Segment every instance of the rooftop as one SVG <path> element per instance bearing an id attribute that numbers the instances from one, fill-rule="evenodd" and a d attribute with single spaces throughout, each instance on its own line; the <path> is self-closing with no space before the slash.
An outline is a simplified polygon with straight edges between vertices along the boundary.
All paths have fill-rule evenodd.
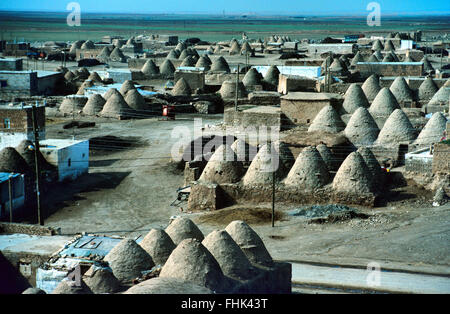
<path id="1" fill-rule="evenodd" d="M 40 141 L 40 145 L 42 150 L 51 149 L 60 149 L 74 145 L 82 143 L 86 143 L 89 144 L 89 140 L 81 140 L 61 139 L 48 139 Z"/>
<path id="2" fill-rule="evenodd" d="M 0 172 L 0 183 L 3 182 L 4 182 L 8 181 L 10 177 L 18 177 L 22 175 L 20 174 L 14 173 Z"/>
<path id="3" fill-rule="evenodd" d="M 358 65 L 361 64 L 373 65 L 375 64 L 392 65 L 420 65 L 424 63 L 422 62 L 359 62 L 357 63 Z"/>
<path id="4" fill-rule="evenodd" d="M 286 95 L 281 97 L 281 99 L 290 100 L 325 100 L 338 99 L 342 99 L 342 96 L 338 94 L 330 93 L 325 93 L 305 92 L 291 92 Z"/>
<path id="5" fill-rule="evenodd" d="M 35 71 L 10 71 L 2 70 L 1 72 L 0 70 L 0 74 L 30 74 L 34 72 L 36 72 L 38 78 L 50 76 L 54 75 L 61 74 L 60 72 L 46 71 L 41 70 Z"/>

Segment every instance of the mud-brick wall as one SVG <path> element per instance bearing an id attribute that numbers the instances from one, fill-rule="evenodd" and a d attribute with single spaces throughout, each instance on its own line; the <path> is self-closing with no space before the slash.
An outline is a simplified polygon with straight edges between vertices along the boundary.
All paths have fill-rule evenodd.
<path id="1" fill-rule="evenodd" d="M 25 95 L 30 95 L 28 96 L 36 95 L 38 91 L 38 83 L 37 72 L 0 72 L 0 81 L 6 81 L 6 86 L 0 87 L 0 96 Z"/>
<path id="2" fill-rule="evenodd" d="M 433 174 L 440 173 L 450 173 L 450 144 L 440 143 L 436 143 L 434 149 L 433 155 L 432 170 Z"/>
<path id="3" fill-rule="evenodd" d="M 360 72 L 362 77 L 366 78 L 373 74 L 376 74 L 382 76 L 421 76 L 423 69 L 423 63 L 412 64 L 410 63 L 383 63 L 366 62 L 362 63 L 358 63 L 356 67 L 359 72 Z"/>
<path id="4" fill-rule="evenodd" d="M 188 84 L 191 89 L 191 90 L 202 89 L 204 88 L 205 84 L 205 73 L 203 72 L 194 72 L 180 71 L 176 71 L 174 74 L 174 78 L 175 84 L 180 78 L 184 78 Z"/>
<path id="5" fill-rule="evenodd" d="M 409 172 L 411 172 L 423 174 L 430 174 L 431 176 L 432 170 L 433 158 L 424 156 L 419 156 L 421 155 L 416 156 L 412 155 L 414 156 L 407 156 L 405 159 L 405 170 Z"/>
<path id="6" fill-rule="evenodd" d="M 7 126 L 3 123 L 5 119 L 9 119 L 10 121 L 10 129 L 16 132 L 27 132 L 27 111 L 25 110 L 11 109 L 0 109 L 0 130 L 4 131 L 8 130 L 4 127 Z"/>
<path id="7" fill-rule="evenodd" d="M 224 115 L 224 124 L 228 126 L 239 126 L 244 128 L 251 127 L 269 127 L 281 129 L 283 125 L 285 125 L 284 117 L 281 112 L 277 113 L 271 113 L 259 112 L 261 113 L 254 112 L 236 111 L 233 108 L 225 110 Z"/>
<path id="8" fill-rule="evenodd" d="M 33 128 L 32 117 L 32 112 L 30 107 L 25 109 L 0 109 L 0 132 L 10 132 L 8 131 L 17 132 L 22 132 L 27 133 L 32 132 Z M 37 107 L 37 121 L 38 127 L 41 132 L 45 132 L 45 107 Z M 5 119 L 10 119 L 10 129 L 5 128 L 5 124 L 3 123 Z"/>
<path id="9" fill-rule="evenodd" d="M 279 77 L 278 93 L 283 94 L 287 94 L 290 92 L 300 91 L 307 92 L 314 92 L 316 89 L 316 80 L 310 79 L 306 77 L 291 75 L 282 75 L 282 73 Z"/>
<path id="10" fill-rule="evenodd" d="M 286 117 L 290 120 L 290 122 L 296 125 L 310 125 L 319 112 L 326 106 L 330 104 L 332 106 L 339 111 L 342 105 L 342 101 L 338 99 L 319 99 L 315 100 L 311 99 L 306 100 L 298 99 L 299 100 L 292 99 L 288 99 L 281 97 L 281 110 Z"/>

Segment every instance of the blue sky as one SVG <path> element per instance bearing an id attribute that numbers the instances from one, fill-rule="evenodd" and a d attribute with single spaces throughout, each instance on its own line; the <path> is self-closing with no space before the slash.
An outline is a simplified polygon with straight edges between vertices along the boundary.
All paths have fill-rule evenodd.
<path id="1" fill-rule="evenodd" d="M 159 1 L 137 0 L 77 0 L 83 12 L 106 12 L 129 13 L 221 13 L 225 10 L 225 14 L 239 13 L 274 14 L 332 14 L 367 15 L 366 6 L 374 0 L 288 0 L 165 0 Z M 421 13 L 450 13 L 450 0 L 377 0 L 381 7 L 382 14 Z M 66 6 L 72 0 L 0 0 L 0 10 L 33 11 L 66 11 Z"/>

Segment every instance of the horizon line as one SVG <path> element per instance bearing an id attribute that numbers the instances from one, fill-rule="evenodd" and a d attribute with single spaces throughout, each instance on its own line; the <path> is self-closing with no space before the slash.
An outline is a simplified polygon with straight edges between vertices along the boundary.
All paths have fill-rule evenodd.
<path id="1" fill-rule="evenodd" d="M 263 12 L 251 12 L 245 11 L 239 12 L 231 12 L 227 13 L 221 12 L 183 11 L 177 12 L 139 12 L 141 13 L 110 11 L 112 12 L 96 11 L 85 11 L 84 14 L 127 14 L 140 16 L 147 15 L 208 15 L 256 17 L 260 16 L 271 17 L 283 16 L 284 17 L 314 17 L 318 16 L 323 17 L 366 17 L 367 14 L 344 12 Z M 394 11 L 382 12 L 382 16 L 392 16 L 401 17 L 421 16 L 423 17 L 440 15 L 443 16 L 450 15 L 450 11 L 419 11 L 415 12 L 407 11 L 398 12 Z M 58 13 L 65 14 L 71 11 L 51 10 L 15 10 L 1 9 L 0 7 L 0 13 Z"/>

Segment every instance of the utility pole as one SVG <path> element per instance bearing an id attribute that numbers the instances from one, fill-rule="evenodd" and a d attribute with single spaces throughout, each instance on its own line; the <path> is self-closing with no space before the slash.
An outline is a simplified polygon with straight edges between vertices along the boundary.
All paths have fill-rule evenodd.
<path id="1" fill-rule="evenodd" d="M 40 150 L 39 141 L 39 136 L 37 118 L 37 106 L 32 106 L 32 117 L 33 123 L 34 139 L 35 143 L 34 152 L 35 157 L 36 185 L 37 208 L 37 212 L 38 220 L 39 225 L 44 225 L 44 221 L 41 209 L 40 180 L 40 173 L 39 154 Z"/>
<path id="2" fill-rule="evenodd" d="M 10 174 L 8 182 L 9 196 L 9 203 L 10 219 L 10 223 L 14 222 L 13 221 L 13 208 L 12 191 L 12 187 L 11 180 L 12 176 Z"/>
<path id="3" fill-rule="evenodd" d="M 272 169 L 272 228 L 274 227 L 275 221 L 275 169 Z"/>
<path id="4" fill-rule="evenodd" d="M 239 83 L 239 73 L 240 69 L 239 64 L 237 65 L 236 80 L 235 97 L 235 110 L 237 113 L 238 109 L 238 95 L 239 87 L 238 89 Z"/>
<path id="5" fill-rule="evenodd" d="M 328 76 L 327 85 L 327 92 L 330 92 L 331 74 L 330 70 L 331 60 L 330 61 L 327 57 L 327 78 Z M 330 50 L 329 55 L 331 59 L 332 57 L 331 58 L 332 54 L 332 53 Z"/>

